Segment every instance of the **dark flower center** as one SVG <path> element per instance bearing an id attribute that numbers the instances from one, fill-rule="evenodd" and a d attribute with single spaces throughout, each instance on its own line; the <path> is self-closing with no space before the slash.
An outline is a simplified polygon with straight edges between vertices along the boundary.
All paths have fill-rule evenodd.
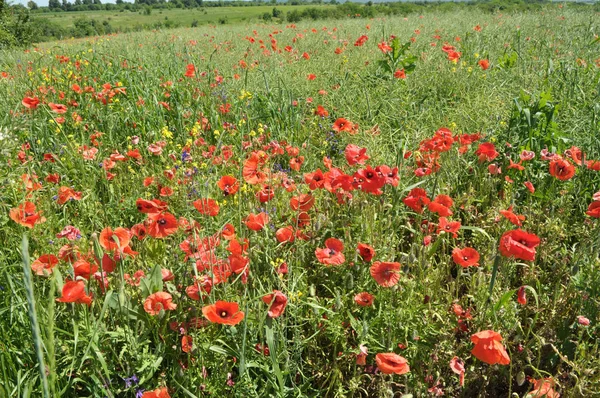
<path id="1" fill-rule="evenodd" d="M 228 313 L 225 311 L 221 311 L 220 315 L 223 319 L 224 318 L 228 316 Z"/>
<path id="2" fill-rule="evenodd" d="M 164 225 L 168 222 L 163 218 L 162 218 L 158 220 L 158 222 L 160 225 Z"/>

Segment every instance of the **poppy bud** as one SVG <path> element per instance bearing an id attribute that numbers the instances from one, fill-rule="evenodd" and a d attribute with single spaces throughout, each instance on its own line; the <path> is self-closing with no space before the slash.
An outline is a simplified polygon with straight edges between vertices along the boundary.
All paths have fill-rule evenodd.
<path id="1" fill-rule="evenodd" d="M 527 300 L 526 295 L 525 286 L 521 286 L 518 291 L 517 294 L 517 299 L 518 303 L 522 305 L 526 305 L 527 304 Z"/>

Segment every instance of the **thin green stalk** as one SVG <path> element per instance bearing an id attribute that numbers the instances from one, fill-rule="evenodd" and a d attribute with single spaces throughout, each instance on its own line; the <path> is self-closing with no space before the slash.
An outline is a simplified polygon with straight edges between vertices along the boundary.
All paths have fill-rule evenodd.
<path id="1" fill-rule="evenodd" d="M 29 254 L 29 248 L 27 235 L 23 234 L 21 247 L 22 253 L 22 260 L 24 275 L 24 282 L 28 306 L 28 310 L 31 323 L 34 346 L 38 361 L 38 365 L 43 392 L 43 398 L 50 398 L 49 387 L 46 372 L 43 353 L 42 340 L 39 327 L 35 305 L 35 300 Z"/>

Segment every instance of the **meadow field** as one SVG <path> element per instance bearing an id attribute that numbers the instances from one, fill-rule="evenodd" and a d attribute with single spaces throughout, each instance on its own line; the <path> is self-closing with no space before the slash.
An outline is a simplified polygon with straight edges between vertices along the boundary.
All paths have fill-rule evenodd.
<path id="1" fill-rule="evenodd" d="M 310 6 L 306 5 L 292 6 L 283 4 L 279 5 L 250 6 L 246 7 L 210 7 L 186 9 L 155 9 L 148 15 L 144 10 L 134 11 L 127 10 L 66 12 L 51 12 L 35 15 L 39 19 L 45 19 L 66 29 L 73 28 L 77 20 L 81 18 L 87 18 L 102 23 L 106 22 L 117 31 L 141 29 L 145 26 L 151 26 L 157 24 L 171 23 L 183 27 L 189 27 L 195 22 L 199 25 L 216 25 L 222 22 L 233 24 L 243 22 L 259 22 L 265 13 L 271 14 L 274 7 L 284 15 L 291 11 L 301 12 Z M 318 9 L 333 9 L 335 6 L 320 5 Z"/>
<path id="2" fill-rule="evenodd" d="M 600 389 L 600 15 L 585 8 L 554 3 L 537 12 L 501 14 L 469 10 L 416 14 L 403 17 L 272 24 L 250 24 L 159 30 L 62 41 L 0 53 L 0 291 L 0 397 L 14 397 L 550 397 L 599 397 Z"/>

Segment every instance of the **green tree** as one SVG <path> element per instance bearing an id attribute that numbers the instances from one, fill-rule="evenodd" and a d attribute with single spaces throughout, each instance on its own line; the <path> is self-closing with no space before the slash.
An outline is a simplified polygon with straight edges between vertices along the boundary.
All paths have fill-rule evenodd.
<path id="1" fill-rule="evenodd" d="M 39 8 L 36 2 L 32 0 L 30 0 L 29 2 L 28 0 L 27 7 L 31 10 L 37 10 Z"/>
<path id="2" fill-rule="evenodd" d="M 22 5 L 18 7 L 10 7 L 4 0 L 0 0 L 0 49 L 9 47 L 25 45 L 31 43 L 32 31 L 32 25 L 30 20 L 29 11 L 24 7 Z"/>

